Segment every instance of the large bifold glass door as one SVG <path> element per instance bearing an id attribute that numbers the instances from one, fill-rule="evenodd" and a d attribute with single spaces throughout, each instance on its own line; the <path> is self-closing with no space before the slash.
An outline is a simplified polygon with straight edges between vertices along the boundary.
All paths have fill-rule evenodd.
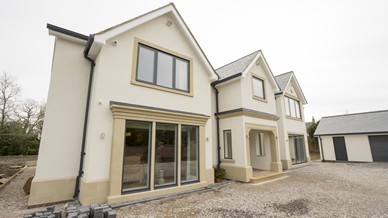
<path id="1" fill-rule="evenodd" d="M 126 121 L 125 138 L 124 150 L 123 165 L 122 191 L 129 191 L 145 189 L 149 189 L 150 185 L 150 173 L 151 140 L 151 133 L 152 123 L 133 121 Z"/>
<path id="2" fill-rule="evenodd" d="M 155 158 L 155 169 L 154 174 L 155 182 L 154 180 L 155 187 L 159 187 L 169 185 L 175 185 L 177 182 L 177 127 L 179 126 L 172 124 L 167 124 L 157 123 L 156 127 Z"/>
<path id="3" fill-rule="evenodd" d="M 304 140 L 304 136 L 302 135 L 290 135 L 289 137 L 290 153 L 292 164 L 306 163 L 306 153 Z"/>
<path id="4" fill-rule="evenodd" d="M 123 163 L 122 192 L 128 192 L 146 190 L 151 189 L 151 173 L 154 175 L 153 183 L 155 188 L 160 188 L 174 186 L 199 181 L 199 126 L 184 125 L 161 123 L 155 123 L 156 128 L 152 131 L 152 122 L 132 121 L 126 121 L 125 138 Z M 179 160 L 181 165 L 180 170 L 180 184 L 178 184 L 178 164 Z M 180 155 L 178 155 L 178 138 L 180 136 Z M 154 162 L 153 172 L 151 172 L 151 162 L 154 157 Z M 155 142 L 152 141 L 152 134 L 155 134 Z M 151 154 L 151 149 L 155 149 L 153 157 Z M 181 134 L 178 134 L 179 130 Z"/>

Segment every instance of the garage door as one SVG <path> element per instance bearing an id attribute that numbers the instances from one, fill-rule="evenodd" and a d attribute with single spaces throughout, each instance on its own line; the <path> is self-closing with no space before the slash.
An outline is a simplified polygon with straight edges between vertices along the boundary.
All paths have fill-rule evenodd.
<path id="1" fill-rule="evenodd" d="M 372 154 L 373 160 L 375 162 L 388 162 L 388 135 L 380 135 L 376 136 L 369 136 L 369 140 Z"/>

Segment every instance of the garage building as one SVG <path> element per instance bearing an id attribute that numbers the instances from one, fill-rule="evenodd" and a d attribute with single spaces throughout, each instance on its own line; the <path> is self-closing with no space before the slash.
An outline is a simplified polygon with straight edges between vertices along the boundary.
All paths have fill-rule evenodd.
<path id="1" fill-rule="evenodd" d="M 379 111 L 341 115 L 337 116 L 323 117 L 320 121 L 314 135 L 318 138 L 321 157 L 321 161 L 343 161 L 366 162 L 388 162 L 388 110 Z"/>

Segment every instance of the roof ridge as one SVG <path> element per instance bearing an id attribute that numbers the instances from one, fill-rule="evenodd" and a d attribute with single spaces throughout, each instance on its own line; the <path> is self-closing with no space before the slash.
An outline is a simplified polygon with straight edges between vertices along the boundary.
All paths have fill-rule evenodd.
<path id="1" fill-rule="evenodd" d="M 276 77 L 280 76 L 291 73 L 295 73 L 293 71 L 289 71 L 289 72 L 284 73 L 274 76 Z"/>
<path id="2" fill-rule="evenodd" d="M 232 64 L 238 61 L 251 55 L 255 53 L 257 53 L 261 51 L 261 49 L 257 50 L 249 54 L 235 60 L 216 69 L 216 71 L 227 66 Z"/>
<path id="3" fill-rule="evenodd" d="M 326 118 L 338 117 L 349 116 L 355 115 L 366 114 L 378 113 L 383 112 L 388 112 L 388 110 L 379 110 L 377 111 L 361 112 L 357 113 L 347 114 L 340 115 L 326 116 L 321 118 L 321 119 Z"/>
<path id="4" fill-rule="evenodd" d="M 102 30 L 98 32 L 93 34 L 93 35 L 97 35 L 102 34 L 106 32 L 116 28 L 132 21 L 138 19 L 154 12 L 162 9 L 166 7 L 171 6 L 175 8 L 176 10 L 175 4 L 172 2 L 169 3 L 164 5 L 160 7 L 147 12 L 141 14 L 137 16 L 123 22 L 119 23 L 115 25 Z"/>

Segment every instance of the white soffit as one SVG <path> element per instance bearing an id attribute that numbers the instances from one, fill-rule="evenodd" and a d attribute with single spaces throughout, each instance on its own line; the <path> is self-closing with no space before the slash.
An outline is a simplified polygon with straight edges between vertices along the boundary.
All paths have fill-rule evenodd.
<path id="1" fill-rule="evenodd" d="M 268 78 L 269 77 L 272 84 L 275 88 L 274 87 L 274 91 L 280 91 L 280 90 L 270 69 L 267 62 L 266 61 L 263 55 L 261 49 L 259 52 L 249 65 L 247 66 L 242 74 L 242 77 L 246 77 L 246 76 L 253 66 L 255 64 L 256 64 L 258 60 L 261 66 L 262 64 L 264 68 L 264 70 L 267 74 Z"/>

